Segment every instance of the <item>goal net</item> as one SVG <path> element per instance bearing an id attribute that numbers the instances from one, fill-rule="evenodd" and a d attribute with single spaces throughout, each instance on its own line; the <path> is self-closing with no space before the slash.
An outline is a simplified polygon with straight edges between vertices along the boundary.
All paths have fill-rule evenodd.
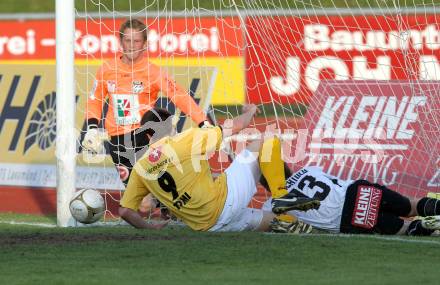
<path id="1" fill-rule="evenodd" d="M 310 165 L 317 165 L 334 175 L 346 180 L 365 179 L 382 184 L 410 196 L 424 196 L 429 192 L 440 192 L 440 62 L 440 15 L 435 7 L 437 1 L 350 1 L 348 6 L 346 1 L 281 1 L 220 1 L 222 5 L 203 1 L 123 1 L 82 1 L 76 8 L 77 15 L 75 40 L 77 107 L 77 127 L 83 134 L 88 126 L 84 119 L 89 108 L 87 98 L 93 93 L 98 68 L 105 62 L 116 60 L 120 54 L 119 27 L 127 19 L 139 19 L 146 24 L 148 44 L 144 52 L 148 60 L 166 72 L 196 100 L 203 110 L 218 124 L 238 114 L 245 103 L 256 103 L 262 111 L 247 130 L 225 142 L 235 154 L 244 147 L 246 141 L 272 133 L 282 135 L 284 159 L 293 170 Z M 106 220 L 117 218 L 116 210 L 124 188 L 110 155 L 111 139 L 102 154 L 90 156 L 78 146 L 77 188 L 98 188 L 105 194 L 107 206 Z M 212 157 L 210 163 L 214 172 L 220 173 L 230 164 L 225 153 Z M 156 103 L 179 115 L 179 111 L 166 96 L 161 96 Z M 190 119 L 182 115 L 178 125 L 179 132 L 194 125 Z M 259 207 L 268 195 L 261 189 L 251 205 Z M 128 145 L 127 152 L 118 155 L 135 159 L 133 146 Z M 133 78 L 133 83 L 148 88 L 148 84 Z M 108 80 L 105 87 L 111 90 L 117 82 Z M 104 100 L 101 120 L 109 109 Z M 99 126 L 104 128 L 105 124 L 102 119 Z M 159 215 L 157 211 L 145 215 Z"/>

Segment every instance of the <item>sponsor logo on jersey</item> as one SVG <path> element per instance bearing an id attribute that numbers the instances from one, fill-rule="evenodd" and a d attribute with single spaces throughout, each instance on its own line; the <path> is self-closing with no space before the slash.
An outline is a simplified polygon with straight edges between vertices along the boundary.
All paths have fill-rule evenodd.
<path id="1" fill-rule="evenodd" d="M 160 160 L 162 153 L 160 148 L 158 147 L 159 148 L 155 148 L 151 150 L 148 156 L 148 158 L 151 163 L 155 163 Z"/>
<path id="2" fill-rule="evenodd" d="M 382 195 L 382 191 L 372 186 L 359 185 L 357 191 L 357 196 L 355 201 L 355 205 L 352 218 L 352 225 L 368 229 L 372 229 L 376 225 L 378 217 Z"/>
<path id="3" fill-rule="evenodd" d="M 143 82 L 141 81 L 133 81 L 132 84 L 132 92 L 136 94 L 143 92 L 144 88 Z"/>
<path id="4" fill-rule="evenodd" d="M 138 99 L 138 95 L 122 94 L 113 94 L 113 102 L 114 108 L 115 120 L 118 125 L 125 125 L 140 123 L 139 103 Z"/>
<path id="5" fill-rule="evenodd" d="M 107 90 L 109 93 L 113 93 L 116 92 L 116 82 L 113 80 L 107 80 Z"/>
<path id="6" fill-rule="evenodd" d="M 151 173 L 156 172 L 159 170 L 163 170 L 167 168 L 168 164 L 172 163 L 173 161 L 173 159 L 171 158 L 166 158 L 150 168 L 149 168 L 145 171 L 149 174 L 153 174 Z"/>
<path id="7" fill-rule="evenodd" d="M 126 99 L 117 99 L 117 107 L 118 117 L 126 117 L 130 115 L 131 104 L 130 100 Z"/>

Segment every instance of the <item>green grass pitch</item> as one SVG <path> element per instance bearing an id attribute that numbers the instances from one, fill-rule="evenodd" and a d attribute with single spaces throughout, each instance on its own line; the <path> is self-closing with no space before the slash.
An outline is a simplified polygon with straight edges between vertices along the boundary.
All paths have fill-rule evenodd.
<path id="1" fill-rule="evenodd" d="M 53 224 L 53 219 L 0 214 L 0 284 L 165 284 L 340 284 L 438 284 L 438 263 L 440 259 L 440 239 L 435 237 L 423 238 L 366 236 L 311 235 L 307 236 L 255 233 L 217 233 L 195 232 L 183 227 L 169 227 L 159 231 L 133 229 L 129 227 L 49 228 L 10 223 L 28 221 Z"/>

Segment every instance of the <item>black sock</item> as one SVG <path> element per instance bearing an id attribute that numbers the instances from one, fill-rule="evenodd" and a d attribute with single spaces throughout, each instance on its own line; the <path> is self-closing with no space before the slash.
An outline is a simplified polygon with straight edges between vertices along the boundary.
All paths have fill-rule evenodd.
<path id="1" fill-rule="evenodd" d="M 427 229 L 423 227 L 420 220 L 416 220 L 412 222 L 411 222 L 407 229 L 406 234 L 410 236 L 427 236 L 431 235 L 434 231 L 434 230 Z"/>
<path id="2" fill-rule="evenodd" d="M 432 198 L 428 198 L 426 197 L 421 199 L 420 199 L 417 204 L 417 209 L 418 215 L 423 216 L 427 216 L 440 215 L 440 200 Z"/>

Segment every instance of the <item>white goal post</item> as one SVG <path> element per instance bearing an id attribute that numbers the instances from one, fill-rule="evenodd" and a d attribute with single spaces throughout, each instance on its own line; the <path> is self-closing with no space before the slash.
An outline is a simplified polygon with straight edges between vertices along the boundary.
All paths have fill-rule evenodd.
<path id="1" fill-rule="evenodd" d="M 57 127 L 56 146 L 57 172 L 57 225 L 61 227 L 65 227 L 73 225 L 73 219 L 69 210 L 69 202 L 75 191 L 76 146 L 75 129 L 75 92 L 74 69 L 74 43 L 75 17 L 74 0 L 56 0 L 56 95 L 56 123 Z"/>

